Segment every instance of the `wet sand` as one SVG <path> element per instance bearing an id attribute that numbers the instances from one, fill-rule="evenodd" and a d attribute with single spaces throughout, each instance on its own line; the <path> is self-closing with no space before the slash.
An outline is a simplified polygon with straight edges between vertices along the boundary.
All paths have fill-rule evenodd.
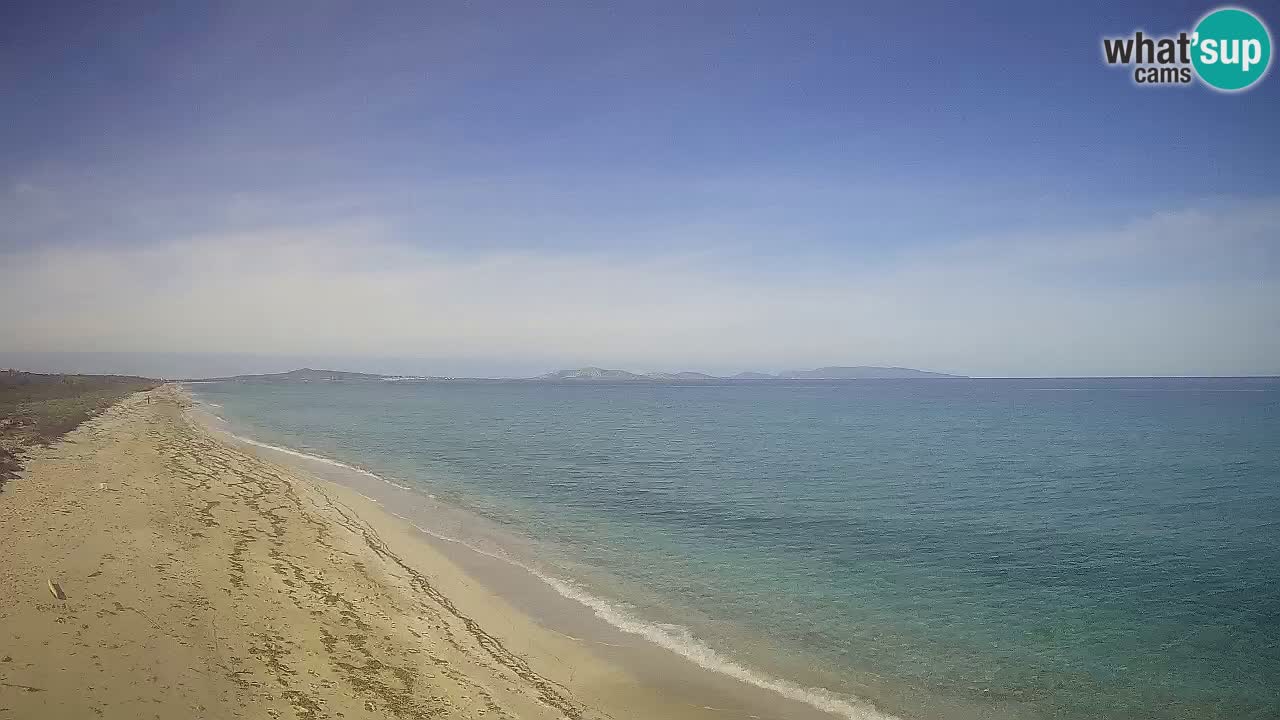
<path id="1" fill-rule="evenodd" d="M 169 386 L 132 396 L 29 458 L 23 473 L 0 494 L 0 526 L 6 546 L 0 556 L 0 718 L 192 717 L 299 718 L 715 718 L 792 716 L 764 692 L 709 673 L 695 680 L 682 660 L 655 647 L 643 648 L 653 667 L 641 673 L 617 659 L 618 645 L 643 646 L 632 636 L 613 643 L 568 634 L 535 620 L 460 567 L 471 560 L 448 552 L 359 492 L 253 453 L 208 431 L 186 415 L 188 402 L 177 388 Z M 504 589 L 537 607 L 534 583 Z M 58 583 L 66 599 L 54 598 L 48 582 Z M 700 702 L 716 695 L 728 705 Z M 501 575 L 478 565 L 471 572 Z"/>

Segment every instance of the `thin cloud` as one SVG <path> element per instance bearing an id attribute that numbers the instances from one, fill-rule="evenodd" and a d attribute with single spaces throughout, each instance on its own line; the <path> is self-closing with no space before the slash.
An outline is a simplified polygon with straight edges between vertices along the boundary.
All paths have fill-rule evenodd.
<path id="1" fill-rule="evenodd" d="M 489 357 L 551 363 L 570 358 L 629 367 L 776 368 L 836 363 L 896 364 L 980 374 L 1248 373 L 1280 368 L 1280 330 L 1275 289 L 1257 263 L 1274 263 L 1280 220 L 1274 201 L 1218 210 L 1184 209 L 1117 226 L 1046 238 L 1027 235 L 969 244 L 944 254 L 907 256 L 861 269 L 846 262 L 777 259 L 777 270 L 743 265 L 705 251 L 647 256 L 523 251 L 445 252 L 397 241 L 396 230 L 375 221 L 204 235 L 176 242 L 124 247 L 46 247 L 8 253 L 0 270 L 1 333 L 20 351 L 70 350 L 232 352 L 302 355 L 343 353 L 430 358 Z M 1092 278 L 1099 269 L 1114 273 L 1104 286 Z M 1231 272 L 1200 272 L 1202 265 Z"/>

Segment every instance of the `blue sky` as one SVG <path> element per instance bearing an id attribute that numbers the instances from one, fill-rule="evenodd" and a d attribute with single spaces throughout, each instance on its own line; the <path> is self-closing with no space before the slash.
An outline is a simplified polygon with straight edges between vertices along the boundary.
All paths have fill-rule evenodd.
<path id="1" fill-rule="evenodd" d="M 390 357 L 428 373 L 525 373 L 561 364 L 608 364 L 640 369 L 768 369 L 829 364 L 896 364 L 989 375 L 1280 372 L 1279 252 L 1280 87 L 1273 72 L 1250 92 L 1223 96 L 1201 87 L 1139 88 L 1100 60 L 1102 35 L 1177 33 L 1215 5 L 1200 3 L 913 3 L 582 3 L 446 2 L 369 6 L 323 3 L 228 4 L 196 13 L 154 9 L 6 7 L 0 20 L 0 88 L 6 116 L 0 139 L 1 277 L 0 301 L 24 311 L 0 322 L 15 352 L 240 353 L 265 366 L 307 357 L 346 358 L 352 368 Z M 1274 28 L 1280 6 L 1251 5 Z M 37 305 L 31 294 L 51 286 L 58 297 Z"/>

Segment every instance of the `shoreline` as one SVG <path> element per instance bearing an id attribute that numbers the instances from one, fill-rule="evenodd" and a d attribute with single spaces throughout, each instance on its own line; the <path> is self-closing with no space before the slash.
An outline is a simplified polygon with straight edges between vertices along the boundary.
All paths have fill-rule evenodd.
<path id="1" fill-rule="evenodd" d="M 489 521 L 454 507 L 427 493 L 339 460 L 246 437 L 233 431 L 230 423 L 207 408 L 219 406 L 198 401 L 191 412 L 206 429 L 250 453 L 315 477 L 339 494 L 366 520 L 378 518 L 378 524 L 399 524 L 454 565 L 456 570 L 500 597 L 530 621 L 563 638 L 594 647 L 600 659 L 615 663 L 653 691 L 680 698 L 685 709 L 663 708 L 661 716 L 814 720 L 895 720 L 896 716 L 863 702 L 759 672 L 699 642 L 684 630 L 635 617 L 621 606 L 576 583 L 534 565 L 533 556 L 523 560 L 507 552 L 517 540 L 498 527 L 501 539 L 495 541 L 488 528 L 479 535 L 470 532 L 472 523 L 493 524 Z M 954 717 L 968 717 L 967 711 L 957 708 Z M 455 528 L 441 531 L 441 524 Z"/>
<path id="2" fill-rule="evenodd" d="M 167 386 L 132 396 L 30 457 L 23 473 L 0 498 L 0 518 L 11 543 L 0 564 L 0 707 L 22 717 L 138 716 L 285 717 L 372 717 L 647 718 L 806 717 L 788 700 L 702 669 L 656 646 L 641 649 L 651 664 L 631 665 L 607 646 L 536 621 L 506 598 L 536 602 L 535 585 L 506 572 L 508 597 L 489 589 L 503 573 L 424 539 L 424 534 L 356 490 L 250 452 L 217 437 L 185 413 L 189 403 L 177 387 Z M 67 599 L 51 598 L 45 582 L 58 582 Z"/>

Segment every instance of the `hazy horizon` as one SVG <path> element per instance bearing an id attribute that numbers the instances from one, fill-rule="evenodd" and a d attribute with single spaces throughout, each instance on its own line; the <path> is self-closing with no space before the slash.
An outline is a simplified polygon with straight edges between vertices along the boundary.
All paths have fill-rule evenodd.
<path id="1" fill-rule="evenodd" d="M 780 367 L 697 367 L 689 366 L 649 367 L 636 365 L 606 366 L 590 362 L 566 363 L 544 366 L 481 361 L 467 362 L 433 360 L 429 358 L 377 358 L 342 356 L 259 356 L 244 354 L 224 354 L 52 352 L 0 352 L 0 369 L 12 369 L 29 372 L 138 375 L 166 379 L 199 379 L 244 375 L 273 374 L 308 368 L 312 369 L 389 375 L 508 379 L 532 378 L 558 370 L 594 367 L 640 373 L 695 371 L 725 378 L 743 372 L 761 372 L 775 374 L 791 370 L 807 370 L 825 367 L 849 367 L 854 363 L 829 362 Z M 1280 377 L 1280 371 L 1262 371 L 1229 375 L 979 375 L 948 368 L 898 366 L 867 364 L 882 367 L 900 367 L 976 378 L 1161 377 Z"/>
<path id="2" fill-rule="evenodd" d="M 1140 89 L 1099 61 L 1098 38 L 1107 33 L 1181 30 L 1204 9 L 1193 3 L 1150 5 L 1098 3 L 1059 7 L 990 5 L 851 8 L 823 2 L 749 8 L 736 4 L 502 8 L 445 3 L 374 14 L 352 5 L 230 4 L 184 12 L 10 7 L 0 13 L 0 87 L 11 111 L 0 141 L 0 357 L 100 352 L 103 372 L 116 360 L 187 376 L 206 366 L 258 373 L 342 358 L 342 368 L 448 375 L 528 375 L 576 366 L 721 373 L 842 365 L 898 366 L 977 376 L 1255 375 L 1280 372 L 1280 145 L 1280 85 L 1273 76 L 1246 93 L 1224 95 L 1201 87 Z M 981 40 L 995 15 L 1006 32 L 997 43 Z"/>

